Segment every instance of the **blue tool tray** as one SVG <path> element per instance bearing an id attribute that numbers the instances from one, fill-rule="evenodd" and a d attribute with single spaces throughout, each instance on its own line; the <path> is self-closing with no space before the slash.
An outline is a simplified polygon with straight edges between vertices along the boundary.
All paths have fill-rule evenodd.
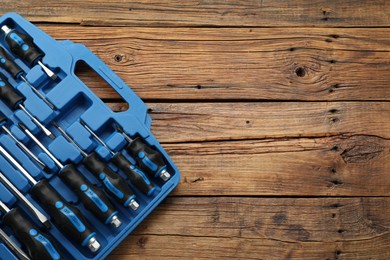
<path id="1" fill-rule="evenodd" d="M 111 168 L 125 178 L 135 194 L 140 207 L 135 211 L 124 207 L 112 199 L 111 201 L 118 210 L 122 224 L 117 230 L 101 222 L 80 203 L 77 197 L 59 178 L 55 173 L 47 174 L 20 149 L 8 135 L 1 133 L 0 144 L 10 152 L 37 181 L 46 177 L 52 185 L 66 200 L 79 208 L 96 233 L 96 236 L 102 247 L 95 253 L 71 241 L 53 225 L 47 232 L 57 243 L 61 252 L 66 259 L 101 259 L 108 255 L 178 184 L 180 176 L 177 168 L 150 131 L 151 119 L 147 112 L 147 107 L 137 95 L 102 61 L 83 45 L 67 41 L 57 41 L 17 14 L 10 13 L 0 17 L 0 27 L 6 25 L 28 34 L 34 39 L 34 43 L 45 53 L 43 63 L 49 66 L 59 77 L 54 81 L 49 78 L 38 65 L 30 67 L 14 55 L 15 62 L 25 70 L 27 79 L 59 110 L 53 110 L 31 90 L 29 86 L 22 81 L 15 81 L 4 69 L 0 71 L 7 76 L 10 83 L 25 97 L 24 106 L 56 136 L 52 141 L 40 130 L 22 110 L 12 110 L 0 100 L 0 109 L 9 119 L 6 124 L 12 133 L 55 172 L 57 168 L 53 161 L 16 125 L 21 121 L 62 163 L 73 162 L 82 174 L 97 187 L 101 187 L 100 182 L 80 163 L 83 157 L 77 149 L 63 137 L 60 133 L 50 122 L 54 120 L 88 153 L 94 151 L 107 161 L 110 156 L 109 151 L 94 140 L 90 133 L 78 122 L 80 118 L 105 141 L 113 151 L 123 151 L 128 142 L 113 126 L 114 121 L 122 126 L 125 132 L 131 136 L 142 136 L 147 143 L 161 152 L 164 156 L 171 177 L 167 182 L 157 179 L 149 179 L 158 187 L 152 196 L 147 196 L 137 190 L 123 173 L 110 164 Z M 75 74 L 76 62 L 85 62 L 111 86 L 129 105 L 129 110 L 122 112 L 114 112 L 83 83 Z M 30 185 L 27 179 L 4 158 L 0 155 L 0 171 L 39 209 L 45 213 L 29 194 Z M 18 206 L 26 213 L 35 224 L 42 227 L 4 185 L 0 184 L 0 199 L 11 208 Z M 0 244 L 0 257 L 6 259 L 18 259 L 4 244 Z M 1 32 L 0 37 L 0 45 L 12 54 Z M 11 230 L 4 225 L 0 226 L 14 239 Z M 136 162 L 129 155 L 125 153 L 129 160 Z"/>

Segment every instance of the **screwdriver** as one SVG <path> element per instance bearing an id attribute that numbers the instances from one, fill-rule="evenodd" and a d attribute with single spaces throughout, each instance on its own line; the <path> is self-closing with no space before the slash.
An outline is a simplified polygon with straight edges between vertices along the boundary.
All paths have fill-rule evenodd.
<path id="1" fill-rule="evenodd" d="M 158 151 L 154 149 L 147 145 L 145 141 L 141 139 L 141 137 L 132 138 L 124 132 L 123 128 L 117 124 L 115 124 L 115 128 L 123 135 L 128 142 L 126 149 L 136 160 L 141 170 L 156 178 L 156 177 L 160 177 L 163 181 L 167 181 L 171 176 L 169 172 L 167 171 L 165 161 L 164 163 L 163 155 Z"/>
<path id="2" fill-rule="evenodd" d="M 91 183 L 79 172 L 77 170 L 74 164 L 72 163 L 64 165 L 41 143 L 21 122 L 19 125 L 26 134 L 49 156 L 55 163 L 60 169 L 58 175 L 78 196 L 87 209 L 89 210 L 103 222 L 106 224 L 110 224 L 117 228 L 122 224 L 118 216 L 118 212 L 105 195 L 102 191 L 98 189 Z"/>
<path id="3" fill-rule="evenodd" d="M 0 172 L 0 182 L 13 193 L 18 200 L 22 202 L 22 203 L 46 228 L 50 228 L 51 224 L 44 214 L 33 205 L 7 178 Z"/>
<path id="4" fill-rule="evenodd" d="M 79 210 L 79 209 L 67 202 L 49 183 L 46 179 L 37 181 L 0 145 L 0 152 L 31 182 L 32 186 L 30 193 L 51 216 L 59 229 L 65 234 L 71 237 L 75 241 L 83 246 L 87 246 L 93 253 L 100 249 L 100 243 L 95 239 L 96 234 L 91 228 Z"/>
<path id="5" fill-rule="evenodd" d="M 6 77 L 1 73 L 0 74 L 0 97 L 11 109 L 15 109 L 19 108 L 23 110 L 40 129 L 48 136 L 52 139 L 54 138 L 54 137 L 50 131 L 42 124 L 26 109 L 22 103 L 24 102 L 25 98 L 17 93 L 15 89 L 11 86 Z"/>
<path id="6" fill-rule="evenodd" d="M 55 109 L 55 106 L 42 94 L 26 79 L 25 74 L 21 67 L 16 63 L 3 47 L 0 46 L 0 67 L 1 67 L 11 74 L 11 76 L 15 79 L 22 79 L 34 92 L 37 95 L 52 109 Z"/>
<path id="7" fill-rule="evenodd" d="M 139 206 L 138 202 L 135 199 L 135 195 L 126 182 L 120 175 L 115 173 L 110 167 L 100 160 L 96 153 L 92 152 L 93 153 L 88 154 L 79 147 L 76 143 L 58 124 L 53 121 L 52 123 L 68 141 L 74 145 L 82 155 L 84 157 L 83 162 L 84 166 L 98 179 L 102 182 L 105 191 L 114 198 L 120 203 L 125 206 L 130 206 L 133 210 L 137 210 Z"/>
<path id="8" fill-rule="evenodd" d="M 3 220 L 4 224 L 11 228 L 13 232 L 17 238 L 26 248 L 28 253 L 33 260 L 50 259 L 63 259 L 63 258 L 53 240 L 45 234 L 35 225 L 17 208 L 10 209 L 0 200 L 0 209 L 4 215 L 3 216 Z"/>
<path id="9" fill-rule="evenodd" d="M 132 165 L 130 161 L 126 159 L 122 152 L 114 152 L 108 147 L 106 143 L 102 140 L 81 120 L 79 121 L 93 137 L 97 140 L 109 151 L 112 156 L 111 158 L 111 162 L 123 171 L 129 178 L 131 182 L 145 194 L 150 195 L 155 191 L 155 187 L 150 181 L 147 176 L 133 165 Z"/>
<path id="10" fill-rule="evenodd" d="M 5 39 L 11 50 L 11 51 L 17 55 L 31 67 L 32 67 L 37 63 L 50 78 L 54 80 L 57 78 L 57 75 L 45 65 L 42 63 L 42 59 L 45 54 L 34 44 L 32 37 L 27 34 L 25 34 L 14 29 L 10 29 L 8 26 L 4 25 L 1 28 L 5 35 Z"/>
<path id="11" fill-rule="evenodd" d="M 15 137 L 12 133 L 5 125 L 7 119 L 3 113 L 1 111 L 0 113 L 0 125 L 3 131 L 10 136 L 19 147 L 30 156 L 33 160 L 39 164 L 46 173 L 50 173 L 50 168 L 46 165 L 36 156 L 21 142 Z"/>
<path id="12" fill-rule="evenodd" d="M 0 228 L 0 238 L 12 251 L 19 259 L 24 260 L 30 260 L 30 259 L 25 253 L 7 234 Z"/>

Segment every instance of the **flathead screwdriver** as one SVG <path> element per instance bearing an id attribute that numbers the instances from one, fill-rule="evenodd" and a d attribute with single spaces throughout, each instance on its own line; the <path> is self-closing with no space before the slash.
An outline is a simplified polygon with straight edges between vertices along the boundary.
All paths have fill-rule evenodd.
<path id="1" fill-rule="evenodd" d="M 50 78 L 54 80 L 57 78 L 57 75 L 45 65 L 41 62 L 45 54 L 34 44 L 32 37 L 27 34 L 25 34 L 14 29 L 10 29 L 7 25 L 3 25 L 1 28 L 5 35 L 5 39 L 11 50 L 11 51 L 17 55 L 31 67 L 37 63 Z"/>
<path id="2" fill-rule="evenodd" d="M 60 169 L 58 175 L 78 196 L 85 207 L 89 210 L 103 222 L 106 224 L 110 224 L 116 228 L 117 228 L 122 224 L 118 216 L 118 212 L 115 207 L 111 204 L 109 200 L 103 192 L 97 188 L 90 182 L 78 171 L 73 163 L 71 163 L 64 165 L 29 131 L 21 122 L 19 125 L 26 134 L 53 160 Z"/>
<path id="3" fill-rule="evenodd" d="M 0 114 L 0 126 L 3 131 L 12 138 L 15 143 L 26 153 L 37 163 L 39 164 L 46 173 L 50 173 L 50 170 L 48 166 L 46 165 L 36 156 L 20 141 L 16 138 L 12 132 L 5 126 L 7 119 L 3 113 L 1 111 Z"/>
<path id="4" fill-rule="evenodd" d="M 19 108 L 24 111 L 37 126 L 48 136 L 52 139 L 54 138 L 54 135 L 37 119 L 24 107 L 23 103 L 25 99 L 23 96 L 19 95 L 16 91 L 10 84 L 5 76 L 1 73 L 0 74 L 0 97 L 10 108 L 14 110 L 18 108 Z"/>
<path id="5" fill-rule="evenodd" d="M 94 136 L 96 140 L 100 143 L 110 152 L 111 156 L 111 162 L 124 172 L 129 178 L 132 183 L 140 190 L 147 195 L 151 195 L 156 189 L 154 185 L 150 181 L 146 175 L 140 170 L 135 167 L 121 152 L 115 152 L 110 149 L 107 144 L 94 133 L 91 128 L 87 125 L 81 119 L 80 122 L 92 136 Z"/>
<path id="6" fill-rule="evenodd" d="M 29 82 L 25 76 L 25 74 L 21 67 L 16 63 L 3 47 L 0 46 L 0 67 L 4 69 L 15 79 L 20 79 L 24 81 L 33 91 L 36 95 L 40 97 L 51 109 L 55 109 L 55 106 L 40 92 Z"/>
<path id="7" fill-rule="evenodd" d="M 15 243 L 0 227 L 0 238 L 11 250 L 20 260 L 30 260 L 30 259 L 21 248 L 17 245 Z"/>
<path id="8" fill-rule="evenodd" d="M 35 200 L 42 206 L 44 210 L 48 212 L 56 224 L 56 225 L 62 232 L 70 237 L 70 238 L 83 246 L 87 246 L 93 253 L 100 249 L 100 244 L 96 239 L 96 233 L 92 229 L 81 213 L 79 209 L 69 203 L 52 187 L 46 179 L 37 181 L 26 171 L 24 167 L 17 162 L 1 145 L 0 147 L 0 153 L 18 169 L 30 182 L 32 186 L 30 193 Z"/>
<path id="9" fill-rule="evenodd" d="M 84 157 L 83 162 L 84 166 L 98 179 L 102 182 L 105 192 L 115 199 L 121 204 L 134 210 L 138 209 L 139 205 L 135 198 L 134 192 L 130 188 L 125 181 L 120 175 L 115 173 L 112 169 L 99 158 L 97 154 L 93 152 L 88 154 L 79 147 L 76 143 L 58 124 L 53 121 L 52 124 L 57 128 L 67 141 L 74 145 L 83 156 Z"/>
<path id="10" fill-rule="evenodd" d="M 4 224 L 11 228 L 13 232 L 18 239 L 26 248 L 28 253 L 33 260 L 52 259 L 63 259 L 63 258 L 53 240 L 45 234 L 35 225 L 17 208 L 10 209 L 0 200 L 0 211 L 4 214 L 3 219 Z"/>
<path id="11" fill-rule="evenodd" d="M 123 135 L 128 142 L 126 149 L 136 160 L 141 170 L 156 178 L 156 177 L 160 177 L 162 180 L 167 181 L 171 176 L 167 169 L 166 164 L 164 161 L 163 156 L 158 150 L 154 149 L 147 145 L 145 141 L 141 139 L 141 137 L 132 138 L 124 132 L 123 128 L 116 124 L 115 123 L 115 128 Z"/>

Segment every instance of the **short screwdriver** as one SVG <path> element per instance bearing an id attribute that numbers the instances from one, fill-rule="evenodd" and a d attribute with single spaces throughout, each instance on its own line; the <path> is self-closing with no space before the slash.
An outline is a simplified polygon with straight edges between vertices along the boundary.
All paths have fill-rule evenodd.
<path id="1" fill-rule="evenodd" d="M 36 137 L 21 123 L 18 124 L 26 134 L 49 156 L 55 163 L 60 169 L 58 175 L 78 196 L 85 207 L 89 210 L 103 222 L 106 224 L 110 224 L 117 228 L 121 225 L 121 221 L 118 217 L 118 212 L 115 208 L 110 202 L 106 196 L 102 191 L 98 189 L 91 183 L 78 171 L 73 163 L 70 163 L 64 166 Z"/>
<path id="2" fill-rule="evenodd" d="M 15 109 L 19 108 L 23 110 L 40 129 L 48 136 L 52 139 L 54 138 L 54 137 L 50 131 L 42 124 L 24 107 L 23 103 L 25 99 L 24 97 L 18 94 L 16 90 L 12 87 L 5 76 L 1 73 L 0 74 L 0 97 L 10 108 L 15 110 Z"/>
<path id="3" fill-rule="evenodd" d="M 40 229 L 24 216 L 24 214 L 17 208 L 10 209 L 0 200 L 0 211 L 4 214 L 3 219 L 4 224 L 11 228 L 13 232 L 17 238 L 26 248 L 28 253 L 33 260 L 52 259 L 63 259 L 63 258 L 53 240 L 41 231 Z"/>
<path id="4" fill-rule="evenodd" d="M 46 173 L 50 173 L 50 170 L 48 166 L 46 165 L 36 156 L 20 141 L 16 138 L 13 134 L 5 125 L 7 119 L 3 113 L 1 111 L 0 114 L 0 126 L 3 131 L 12 138 L 17 145 L 26 153 L 36 162 L 39 164 Z"/>
<path id="5" fill-rule="evenodd" d="M 34 199 L 38 201 L 43 208 L 50 214 L 57 226 L 63 233 L 68 235 L 70 238 L 83 246 L 87 246 L 93 253 L 100 249 L 100 243 L 95 239 L 96 234 L 91 228 L 79 210 L 79 209 L 67 202 L 49 183 L 46 179 L 37 181 L 26 171 L 24 167 L 17 162 L 1 145 L 0 147 L 0 151 L 4 156 L 9 161 L 31 182 L 32 186 L 30 193 Z"/>
<path id="6" fill-rule="evenodd" d="M 155 191 L 155 187 L 144 173 L 138 169 L 133 165 L 131 163 L 121 152 L 114 152 L 108 147 L 106 143 L 97 136 L 81 119 L 80 122 L 92 136 L 102 144 L 110 153 L 112 155 L 111 162 L 123 171 L 129 178 L 131 182 L 145 194 L 150 195 Z"/>
<path id="7" fill-rule="evenodd" d="M 37 95 L 52 109 L 55 109 L 55 106 L 41 93 L 29 82 L 25 76 L 25 74 L 21 67 L 16 63 L 3 47 L 0 46 L 0 67 L 4 69 L 15 79 L 20 79 L 24 81 L 34 92 Z"/>
<path id="8" fill-rule="evenodd" d="M 120 175 L 115 173 L 110 167 L 100 160 L 96 153 L 92 152 L 93 153 L 88 154 L 79 147 L 76 143 L 58 124 L 53 121 L 52 123 L 60 132 L 68 142 L 72 143 L 84 157 L 83 162 L 84 166 L 98 179 L 102 182 L 105 191 L 122 205 L 131 207 L 133 210 L 137 210 L 139 206 L 138 202 L 135 199 L 135 195 L 126 182 Z"/>
<path id="9" fill-rule="evenodd" d="M 7 25 L 3 25 L 1 28 L 5 35 L 5 39 L 11 50 L 11 51 L 17 55 L 31 67 L 37 63 L 50 78 L 54 80 L 57 78 L 57 75 L 45 65 L 41 61 L 45 54 L 34 44 L 32 37 L 27 34 L 25 34 L 14 29 L 10 29 Z"/>
<path id="10" fill-rule="evenodd" d="M 30 259 L 25 253 L 7 234 L 0 228 L 0 238 L 11 250 L 20 260 L 30 260 Z"/>
<path id="11" fill-rule="evenodd" d="M 167 181 L 171 176 L 167 169 L 166 165 L 164 161 L 163 156 L 160 152 L 154 149 L 147 145 L 145 141 L 141 139 L 141 137 L 132 138 L 124 132 L 123 128 L 116 124 L 115 123 L 115 128 L 123 135 L 128 142 L 126 149 L 136 160 L 141 170 L 156 178 L 156 177 L 160 177 L 162 180 Z"/>

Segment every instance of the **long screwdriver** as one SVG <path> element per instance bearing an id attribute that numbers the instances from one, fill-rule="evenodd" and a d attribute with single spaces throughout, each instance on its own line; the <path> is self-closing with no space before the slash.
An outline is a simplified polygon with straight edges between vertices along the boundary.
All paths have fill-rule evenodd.
<path id="1" fill-rule="evenodd" d="M 10 29 L 7 25 L 3 25 L 1 28 L 5 35 L 5 39 L 11 50 L 11 51 L 17 55 L 31 67 L 37 63 L 50 78 L 54 80 L 57 78 L 57 75 L 45 65 L 41 62 L 45 54 L 34 44 L 32 37 L 27 34 L 25 34 L 14 29 Z"/>
<path id="2" fill-rule="evenodd" d="M 50 259 L 63 259 L 56 245 L 52 239 L 45 234 L 35 225 L 31 221 L 27 219 L 21 211 L 17 208 L 10 209 L 0 200 L 0 209 L 3 214 L 3 220 L 4 224 L 11 228 L 13 232 L 18 239 L 26 248 L 28 253 L 33 260 Z"/>
<path id="3" fill-rule="evenodd" d="M 166 181 L 170 178 L 170 174 L 167 170 L 166 164 L 164 161 L 163 156 L 158 150 L 154 149 L 148 145 L 147 145 L 145 141 L 141 139 L 141 137 L 132 138 L 124 132 L 123 128 L 116 124 L 115 123 L 115 128 L 123 135 L 128 142 L 126 149 L 136 160 L 141 170 L 156 178 L 156 177 L 160 177 L 162 180 Z"/>
<path id="4" fill-rule="evenodd" d="M 73 163 L 70 163 L 64 166 L 36 137 L 21 123 L 18 124 L 26 134 L 51 158 L 60 169 L 58 175 L 78 196 L 87 209 L 89 210 L 103 222 L 106 224 L 110 224 L 117 228 L 121 225 L 121 221 L 118 217 L 118 212 L 114 206 L 110 202 L 103 192 L 97 188 L 90 182 L 78 171 Z"/>
<path id="5" fill-rule="evenodd" d="M 15 195 L 16 198 L 33 214 L 46 228 L 50 228 L 51 224 L 45 215 L 30 202 L 17 188 L 13 185 L 11 181 L 9 181 L 0 171 L 0 182 Z"/>
<path id="6" fill-rule="evenodd" d="M 131 182 L 145 194 L 150 195 L 155 191 L 155 187 L 144 173 L 138 169 L 120 152 L 113 152 L 102 139 L 99 138 L 81 119 L 80 122 L 93 137 L 100 143 L 110 152 L 111 156 L 111 162 L 123 171 L 129 178 Z"/>
<path id="7" fill-rule="evenodd" d="M 5 116 L 1 111 L 0 114 L 0 126 L 3 131 L 12 138 L 17 145 L 26 153 L 36 162 L 39 164 L 46 173 L 50 173 L 50 170 L 48 166 L 44 163 L 27 148 L 22 142 L 17 139 L 14 135 L 5 125 L 6 121 L 7 123 L 7 119 Z"/>
<path id="8" fill-rule="evenodd" d="M 11 250 L 19 259 L 24 260 L 30 260 L 30 259 L 25 253 L 7 234 L 0 228 L 0 238 Z"/>
<path id="9" fill-rule="evenodd" d="M 67 202 L 49 183 L 46 179 L 37 181 L 26 171 L 24 167 L 17 162 L 1 145 L 0 147 L 0 152 L 31 182 L 32 186 L 30 193 L 50 215 L 53 219 L 57 226 L 62 232 L 70 237 L 70 238 L 83 246 L 87 246 L 93 253 L 100 249 L 100 244 L 96 239 L 96 233 L 92 229 L 79 210 L 79 209 Z"/>
<path id="10" fill-rule="evenodd" d="M 53 134 L 37 119 L 24 107 L 23 103 L 25 99 L 23 96 L 19 95 L 16 91 L 10 84 L 5 76 L 1 73 L 0 74 L 0 97 L 10 108 L 14 110 L 18 108 L 19 108 L 24 111 L 39 128 L 48 136 L 52 139 L 54 138 Z"/>
<path id="11" fill-rule="evenodd" d="M 105 192 L 115 199 L 122 205 L 131 207 L 133 210 L 137 210 L 139 206 L 138 202 L 135 199 L 135 195 L 126 182 L 120 175 L 115 173 L 110 167 L 100 160 L 96 153 L 92 152 L 93 153 L 88 154 L 79 147 L 76 143 L 58 124 L 53 121 L 52 123 L 60 132 L 68 142 L 72 143 L 84 157 L 83 163 L 90 172 L 94 174 L 94 176 L 102 182 Z"/>
<path id="12" fill-rule="evenodd" d="M 55 106 L 40 92 L 29 82 L 25 76 L 25 72 L 23 70 L 12 58 L 3 47 L 0 46 L 0 67 L 4 69 L 15 79 L 20 79 L 24 81 L 33 91 L 33 92 L 41 98 L 51 109 L 55 109 Z"/>

